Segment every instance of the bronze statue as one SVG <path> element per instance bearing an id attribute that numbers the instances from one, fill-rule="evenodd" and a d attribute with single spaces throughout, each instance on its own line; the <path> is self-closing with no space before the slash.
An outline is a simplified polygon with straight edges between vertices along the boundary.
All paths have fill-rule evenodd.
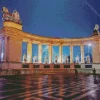
<path id="1" fill-rule="evenodd" d="M 20 19 L 20 16 L 17 10 L 14 10 L 12 14 L 10 13 L 9 12 L 7 8 L 5 7 L 2 8 L 3 18 L 2 17 L 3 21 L 11 21 L 19 24 L 23 24 L 22 23 Z"/>

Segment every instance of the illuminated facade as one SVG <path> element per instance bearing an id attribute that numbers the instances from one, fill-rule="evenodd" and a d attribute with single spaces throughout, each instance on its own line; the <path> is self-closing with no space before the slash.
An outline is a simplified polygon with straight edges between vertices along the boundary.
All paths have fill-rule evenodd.
<path id="1" fill-rule="evenodd" d="M 13 63 L 12 67 L 10 68 L 13 68 L 13 66 L 17 68 L 22 68 L 22 64 L 24 63 L 28 64 L 69 64 L 72 66 L 69 68 L 73 68 L 74 64 L 96 64 L 100 63 L 100 36 L 99 34 L 97 24 L 95 27 L 92 36 L 85 38 L 54 38 L 42 36 L 40 36 L 28 33 L 22 31 L 22 25 L 18 12 L 14 12 L 16 17 L 14 18 L 16 19 L 15 21 L 13 17 L 10 19 L 6 17 L 9 15 L 10 14 L 4 10 L 3 17 L 4 21 L 3 22 L 3 28 L 0 29 L 0 61 L 2 62 L 1 66 L 5 68 L 5 64 L 7 67 L 7 63 Z M 7 8 L 3 8 L 6 9 L 7 11 Z M 8 14 L 8 15 L 4 15 L 7 14 Z M 31 66 L 33 65 L 29 65 Z"/>

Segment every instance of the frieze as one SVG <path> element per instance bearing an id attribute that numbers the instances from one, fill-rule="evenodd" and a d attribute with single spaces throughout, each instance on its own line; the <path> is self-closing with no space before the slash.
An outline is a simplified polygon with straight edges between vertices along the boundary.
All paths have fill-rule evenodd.
<path id="1" fill-rule="evenodd" d="M 60 44 L 68 43 L 68 44 L 72 43 L 73 44 L 77 44 L 81 43 L 85 41 L 85 42 L 88 41 L 98 41 L 100 38 L 99 36 L 96 36 L 92 37 L 94 36 L 87 38 L 66 38 L 62 39 L 64 38 L 58 38 L 60 39 L 56 38 L 58 39 L 54 38 L 49 37 L 51 38 L 48 37 L 40 36 L 28 33 L 24 32 L 20 30 L 9 27 L 5 27 L 0 30 L 2 33 L 3 34 L 5 34 L 9 36 L 13 36 L 19 38 L 25 39 L 29 39 L 34 42 L 34 41 L 38 41 L 43 43 L 44 42 L 53 44 L 57 43 L 57 44 L 61 43 Z"/>

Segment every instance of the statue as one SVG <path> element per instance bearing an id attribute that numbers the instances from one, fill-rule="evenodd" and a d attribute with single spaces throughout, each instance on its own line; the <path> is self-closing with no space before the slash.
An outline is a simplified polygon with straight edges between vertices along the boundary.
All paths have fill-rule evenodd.
<path id="1" fill-rule="evenodd" d="M 97 23 L 94 28 L 94 30 L 98 31 L 99 29 L 99 25 Z"/>
<path id="2" fill-rule="evenodd" d="M 3 16 L 3 21 L 6 21 L 10 19 L 11 18 L 11 14 L 10 16 L 8 9 L 5 7 L 2 8 Z"/>
<path id="3" fill-rule="evenodd" d="M 26 62 L 27 61 L 27 57 L 25 53 L 23 56 L 23 62 Z"/>
<path id="4" fill-rule="evenodd" d="M 19 23 L 20 22 L 20 18 L 19 14 L 15 9 L 12 14 L 14 21 Z"/>
<path id="5" fill-rule="evenodd" d="M 99 33 L 99 26 L 100 25 L 96 24 L 93 31 L 93 35 L 98 35 Z"/>
<path id="6" fill-rule="evenodd" d="M 2 10 L 3 13 L 9 13 L 8 9 L 5 7 L 3 7 Z"/>
<path id="7" fill-rule="evenodd" d="M 45 56 L 44 61 L 46 64 L 48 61 L 48 56 Z"/>
<path id="8" fill-rule="evenodd" d="M 33 59 L 34 62 L 37 62 L 37 56 L 34 56 Z"/>
<path id="9" fill-rule="evenodd" d="M 70 62 L 69 61 L 68 56 L 66 56 L 66 63 Z"/>
<path id="10" fill-rule="evenodd" d="M 75 61 L 76 59 L 76 63 L 79 63 L 79 56 L 77 54 Z"/>
<path id="11" fill-rule="evenodd" d="M 15 10 L 14 10 L 12 14 L 10 13 L 9 12 L 7 8 L 5 7 L 2 8 L 3 16 L 3 21 L 10 21 L 15 22 L 19 24 L 23 24 L 22 23 L 20 19 L 19 13 Z"/>
<path id="12" fill-rule="evenodd" d="M 59 56 L 55 56 L 55 63 L 57 63 L 58 57 Z"/>
<path id="13" fill-rule="evenodd" d="M 88 54 L 86 57 L 86 63 L 90 63 L 90 56 Z"/>
<path id="14" fill-rule="evenodd" d="M 87 59 L 87 63 L 90 63 L 90 56 L 88 54 Z"/>

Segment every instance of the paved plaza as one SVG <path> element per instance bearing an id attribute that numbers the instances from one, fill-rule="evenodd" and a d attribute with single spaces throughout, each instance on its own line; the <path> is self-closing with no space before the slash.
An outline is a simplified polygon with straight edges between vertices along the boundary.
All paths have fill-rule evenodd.
<path id="1" fill-rule="evenodd" d="M 79 75 L 78 78 L 75 78 L 75 75 L 42 75 L 38 75 L 38 72 L 37 74 L 29 75 L 22 75 L 4 76 L 0 77 L 0 100 L 100 100 L 100 79 L 99 74 L 94 80 L 93 75 Z"/>

